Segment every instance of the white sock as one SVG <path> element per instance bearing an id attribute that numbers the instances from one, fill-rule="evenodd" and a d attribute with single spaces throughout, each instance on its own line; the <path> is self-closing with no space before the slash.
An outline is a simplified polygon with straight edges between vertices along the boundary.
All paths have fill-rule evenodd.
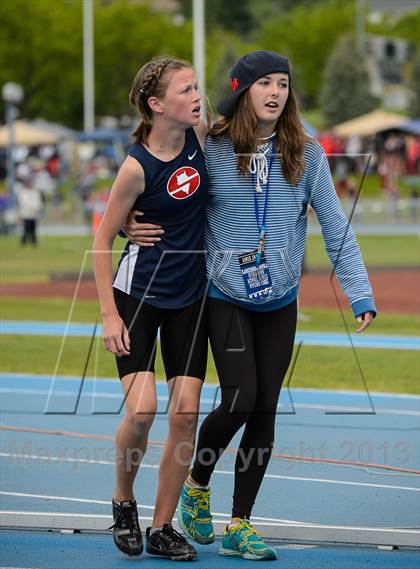
<path id="1" fill-rule="evenodd" d="M 155 532 L 163 529 L 163 525 L 162 527 L 157 527 L 153 528 L 150 530 L 150 534 L 148 535 L 153 535 Z"/>
<path id="2" fill-rule="evenodd" d="M 131 503 L 135 502 L 135 498 L 134 500 L 124 500 L 118 501 L 114 499 L 114 502 L 121 507 L 122 506 L 125 504 Z"/>
<path id="3" fill-rule="evenodd" d="M 231 520 L 228 525 L 228 529 L 232 527 L 236 526 L 240 524 L 242 520 L 239 518 L 231 518 Z"/>

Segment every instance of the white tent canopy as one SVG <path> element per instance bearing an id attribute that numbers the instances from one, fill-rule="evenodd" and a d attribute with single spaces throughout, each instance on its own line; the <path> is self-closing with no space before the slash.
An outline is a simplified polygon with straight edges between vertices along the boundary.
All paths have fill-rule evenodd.
<path id="1" fill-rule="evenodd" d="M 14 143 L 17 145 L 34 146 L 54 144 L 61 138 L 58 134 L 46 129 L 34 125 L 27 121 L 20 120 L 14 122 Z M 7 146 L 9 142 L 9 133 L 7 125 L 0 127 L 0 146 Z"/>
<path id="2" fill-rule="evenodd" d="M 358 136 L 370 136 L 389 129 L 397 128 L 407 122 L 407 118 L 399 115 L 380 110 L 376 110 L 353 119 L 344 122 L 334 126 L 331 130 L 334 135 L 343 137 Z"/>

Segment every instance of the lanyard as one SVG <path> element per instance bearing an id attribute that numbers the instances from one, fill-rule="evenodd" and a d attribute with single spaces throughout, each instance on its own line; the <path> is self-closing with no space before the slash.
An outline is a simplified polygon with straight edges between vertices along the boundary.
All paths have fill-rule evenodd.
<path id="1" fill-rule="evenodd" d="M 257 193 L 258 192 L 254 191 L 254 210 L 256 222 L 259 233 L 259 243 L 256 258 L 256 264 L 259 265 L 261 258 L 262 253 L 264 252 L 266 235 L 266 220 L 268 201 L 269 187 L 270 179 L 270 175 L 274 157 L 275 147 L 275 138 L 273 138 L 271 150 L 271 154 L 269 164 L 264 205 L 261 225 L 260 227 L 259 220 L 259 209 L 257 197 Z M 256 184 L 256 182 L 254 174 L 251 174 L 254 187 Z"/>

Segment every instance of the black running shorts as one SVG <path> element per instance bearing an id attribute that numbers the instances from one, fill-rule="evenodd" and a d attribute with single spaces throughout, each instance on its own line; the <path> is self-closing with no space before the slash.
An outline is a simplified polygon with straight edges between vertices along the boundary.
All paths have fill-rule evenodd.
<path id="1" fill-rule="evenodd" d="M 132 373 L 144 371 L 154 372 L 157 339 L 159 327 L 161 351 L 167 380 L 180 376 L 190 376 L 204 380 L 206 370 L 208 346 L 207 319 L 206 308 L 202 310 L 203 300 L 201 299 L 195 303 L 186 307 L 178 309 L 162 309 L 144 303 L 135 315 L 142 301 L 115 288 L 114 297 L 118 311 L 129 332 L 130 340 L 130 356 L 115 357 L 120 378 Z"/>

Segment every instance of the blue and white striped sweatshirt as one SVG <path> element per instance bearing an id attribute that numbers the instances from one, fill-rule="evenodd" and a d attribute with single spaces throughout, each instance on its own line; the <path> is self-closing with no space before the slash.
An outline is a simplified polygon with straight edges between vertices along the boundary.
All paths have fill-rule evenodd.
<path id="1" fill-rule="evenodd" d="M 297 294 L 307 232 L 307 217 L 308 203 L 314 209 L 321 226 L 326 249 L 341 286 L 349 301 L 355 317 L 369 311 L 377 313 L 366 269 L 353 231 L 343 211 L 335 190 L 327 158 L 323 149 L 316 140 L 305 143 L 305 170 L 297 186 L 290 184 L 282 175 L 278 157 L 274 158 L 269 180 L 269 193 L 267 215 L 266 259 L 272 280 L 274 295 L 267 303 L 276 308 L 282 305 L 282 300 L 293 301 Z M 238 255 L 255 250 L 258 245 L 259 233 L 255 219 L 254 204 L 254 187 L 251 176 L 240 175 L 237 170 L 237 163 L 232 141 L 227 137 L 207 137 L 205 152 L 210 181 L 205 238 L 207 252 L 207 271 L 211 282 L 210 296 L 225 297 L 246 307 L 259 309 L 261 302 L 257 306 L 248 299 L 239 264 Z M 263 209 L 266 186 L 263 192 L 257 194 L 260 216 Z M 271 142 L 259 147 L 259 152 L 271 152 Z"/>

